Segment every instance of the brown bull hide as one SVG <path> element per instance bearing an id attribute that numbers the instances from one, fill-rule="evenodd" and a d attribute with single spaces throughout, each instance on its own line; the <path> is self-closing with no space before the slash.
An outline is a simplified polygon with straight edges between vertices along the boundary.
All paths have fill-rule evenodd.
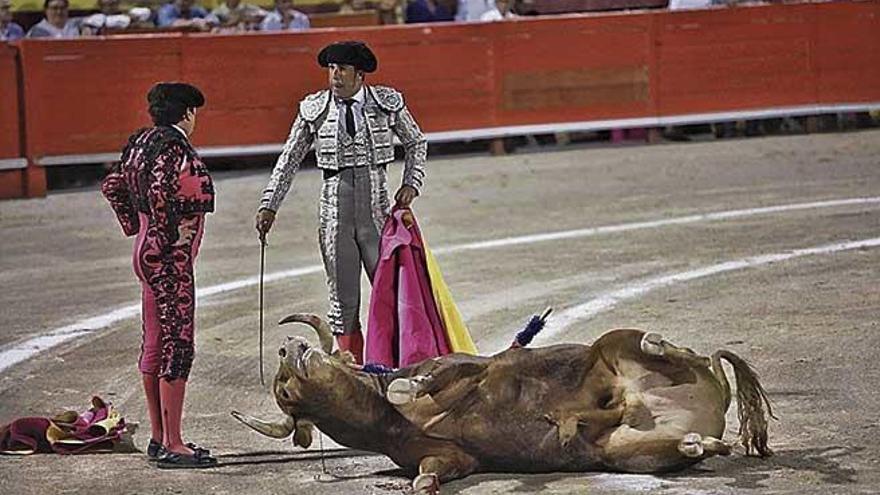
<path id="1" fill-rule="evenodd" d="M 607 332 L 591 346 L 572 344 L 535 348 L 513 348 L 490 357 L 455 354 L 437 358 L 385 375 L 366 374 L 300 338 L 289 339 L 279 352 L 281 361 L 274 385 L 276 401 L 287 417 L 314 424 L 341 445 L 383 453 L 402 467 L 419 471 L 413 487 L 425 493 L 435 493 L 440 482 L 462 477 L 476 471 L 540 472 L 604 470 L 646 473 L 680 469 L 715 455 L 728 455 L 732 448 L 721 440 L 725 425 L 725 414 L 731 401 L 730 388 L 721 365 L 722 358 L 732 365 L 737 379 L 741 440 L 749 454 L 768 455 L 766 415 L 772 414 L 764 391 L 748 364 L 730 352 L 718 351 L 709 359 L 638 330 L 623 329 Z M 283 431 L 279 424 L 273 429 L 255 419 L 235 413 L 237 418 L 262 433 Z M 292 320 L 318 325 L 321 319 L 313 315 L 300 315 Z"/>

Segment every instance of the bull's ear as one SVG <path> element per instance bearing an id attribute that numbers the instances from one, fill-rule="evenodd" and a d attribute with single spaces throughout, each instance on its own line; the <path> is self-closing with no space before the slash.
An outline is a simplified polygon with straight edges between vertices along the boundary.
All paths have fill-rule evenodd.
<path id="1" fill-rule="evenodd" d="M 313 440 L 313 426 L 311 423 L 303 421 L 298 421 L 293 437 L 293 442 L 294 444 L 303 448 L 308 448 L 311 444 Z"/>

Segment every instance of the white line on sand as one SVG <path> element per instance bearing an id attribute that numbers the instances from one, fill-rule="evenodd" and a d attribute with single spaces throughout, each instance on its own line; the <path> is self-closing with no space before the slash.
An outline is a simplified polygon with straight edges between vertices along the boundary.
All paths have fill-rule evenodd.
<path id="1" fill-rule="evenodd" d="M 614 307 L 619 303 L 636 298 L 655 289 L 733 271 L 776 263 L 805 256 L 828 254 L 850 250 L 876 247 L 880 246 L 880 238 L 830 244 L 816 247 L 793 250 L 788 252 L 753 256 L 707 266 L 692 270 L 664 275 L 626 286 L 616 290 L 604 293 L 581 304 L 568 308 L 549 320 L 547 326 L 535 339 L 535 343 L 547 343 L 568 327 L 577 321 L 591 318 Z"/>
<path id="2" fill-rule="evenodd" d="M 630 223 L 506 238 L 436 248 L 434 253 L 439 255 L 472 250 L 489 249 L 533 243 L 586 237 L 644 229 L 695 223 L 801 210 L 857 205 L 880 204 L 880 197 L 862 197 L 818 202 L 802 203 L 708 213 L 650 221 Z M 79 321 L 12 345 L 0 351 L 0 372 L 41 352 L 81 336 L 87 335 L 139 314 L 140 304 L 131 304 L 101 315 Z M 257 285 L 259 280 L 254 276 L 197 290 L 197 298 L 203 298 Z M 265 278 L 266 283 L 318 273 L 322 271 L 320 264 L 267 274 Z M 552 333 L 545 330 L 546 335 Z"/>

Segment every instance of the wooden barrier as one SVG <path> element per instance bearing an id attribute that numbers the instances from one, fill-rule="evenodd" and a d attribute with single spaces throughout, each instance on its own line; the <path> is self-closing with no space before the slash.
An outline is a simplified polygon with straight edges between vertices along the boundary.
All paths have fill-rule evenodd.
<path id="1" fill-rule="evenodd" d="M 43 196 L 46 192 L 45 170 L 33 164 L 29 165 L 22 150 L 21 111 L 19 100 L 19 73 L 17 65 L 17 55 L 14 48 L 0 43 L 0 108 L 4 109 L 0 113 L 0 199 L 23 197 Z"/>
<path id="2" fill-rule="evenodd" d="M 822 22 L 816 22 L 813 44 L 813 62 L 817 99 L 821 103 L 877 101 L 880 90 L 880 3 L 876 2 L 835 3 L 819 4 L 814 6 L 816 19 Z"/>
<path id="3" fill-rule="evenodd" d="M 416 118 L 432 140 L 470 139 L 562 130 L 605 129 L 880 108 L 880 0 L 696 10 L 561 16 L 490 23 L 370 27 L 236 35 L 177 34 L 51 41 L 25 40 L 19 45 L 26 114 L 25 156 L 41 166 L 113 160 L 131 131 L 148 123 L 144 95 L 153 83 L 163 80 L 188 80 L 204 90 L 208 102 L 199 119 L 194 141 L 207 156 L 278 152 L 296 112 L 296 103 L 306 94 L 327 87 L 326 74 L 315 62 L 316 53 L 327 43 L 341 39 L 363 39 L 371 45 L 379 60 L 379 71 L 368 76 L 368 84 L 389 84 L 402 90 Z"/>
<path id="4" fill-rule="evenodd" d="M 118 151 L 132 131 L 149 123 L 145 95 L 156 81 L 181 79 L 181 33 L 143 37 L 86 38 L 61 41 L 26 40 L 19 45 L 24 75 L 24 103 L 26 111 L 26 152 L 28 157 L 39 163 L 46 155 L 76 155 Z"/>

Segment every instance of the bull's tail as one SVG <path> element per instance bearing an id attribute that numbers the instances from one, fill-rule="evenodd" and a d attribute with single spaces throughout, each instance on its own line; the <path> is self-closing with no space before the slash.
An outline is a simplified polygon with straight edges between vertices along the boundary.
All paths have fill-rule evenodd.
<path id="1" fill-rule="evenodd" d="M 772 451 L 767 444 L 768 440 L 767 428 L 768 424 L 768 417 L 775 419 L 768 397 L 758 378 L 757 374 L 746 361 L 730 351 L 718 351 L 712 357 L 713 369 L 725 390 L 726 396 L 725 400 L 729 405 L 730 395 L 730 388 L 720 362 L 722 358 L 733 366 L 736 382 L 738 410 L 738 416 L 741 441 L 746 450 L 747 456 L 756 454 L 762 457 L 772 455 Z"/>

